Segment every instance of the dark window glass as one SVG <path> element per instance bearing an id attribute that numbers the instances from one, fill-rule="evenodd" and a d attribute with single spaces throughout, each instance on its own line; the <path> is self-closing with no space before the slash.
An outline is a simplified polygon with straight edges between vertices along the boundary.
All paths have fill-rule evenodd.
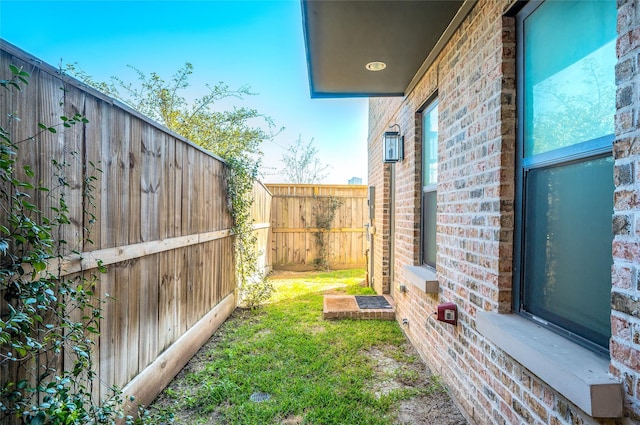
<path id="1" fill-rule="evenodd" d="M 610 333 L 610 286 L 612 259 L 611 248 L 612 234 L 610 225 L 613 207 L 613 159 L 608 157 L 588 160 L 557 167 L 538 168 L 527 173 L 526 197 L 527 201 L 524 255 L 525 259 L 524 272 L 527 278 L 523 297 L 525 310 L 539 317 L 554 323 L 580 336 L 593 341 L 602 346 L 607 346 Z"/>
<path id="2" fill-rule="evenodd" d="M 424 254 L 423 263 L 433 267 L 436 265 L 436 191 L 425 192 L 423 199 L 423 205 L 422 205 L 424 225 L 423 246 L 423 252 Z"/>

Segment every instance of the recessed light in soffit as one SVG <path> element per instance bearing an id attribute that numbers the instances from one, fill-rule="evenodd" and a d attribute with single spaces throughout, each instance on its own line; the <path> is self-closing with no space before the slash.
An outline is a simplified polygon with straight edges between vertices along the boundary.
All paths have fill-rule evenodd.
<path id="1" fill-rule="evenodd" d="M 367 70 L 375 72 L 380 71 L 386 68 L 386 63 L 379 61 L 374 61 L 366 64 L 365 67 Z"/>

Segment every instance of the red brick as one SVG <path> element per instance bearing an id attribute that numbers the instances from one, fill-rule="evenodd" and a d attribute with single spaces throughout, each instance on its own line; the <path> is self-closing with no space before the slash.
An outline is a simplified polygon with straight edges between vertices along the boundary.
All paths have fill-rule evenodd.
<path id="1" fill-rule="evenodd" d="M 630 267 L 622 265 L 614 265 L 612 268 L 612 285 L 617 288 L 624 289 L 628 289 L 632 288 L 634 284 L 633 279 L 633 269 Z"/>
<path id="2" fill-rule="evenodd" d="M 408 293 L 396 296 L 399 318 L 408 317 L 411 324 L 405 331 L 421 354 L 460 397 L 470 416 L 480 419 L 478 423 L 490 423 L 491 419 L 513 424 L 529 421 L 534 424 L 597 423 L 578 410 L 559 394 L 489 343 L 476 331 L 474 318 L 479 309 L 510 312 L 512 308 L 515 206 L 516 110 L 516 27 L 510 13 L 515 0 L 502 2 L 479 0 L 431 66 L 405 97 L 369 99 L 369 184 L 376 186 L 376 226 L 373 279 L 376 291 L 387 291 L 399 283 L 408 284 Z M 640 265 L 640 122 L 640 101 L 634 90 L 639 86 L 640 22 L 634 1 L 619 1 L 618 27 L 622 33 L 617 41 L 618 63 L 615 70 L 618 90 L 613 149 L 616 171 L 613 217 L 618 217 L 612 251 L 614 262 L 612 275 L 614 314 L 612 318 L 611 371 L 626 383 L 626 387 L 638 385 L 640 345 L 634 341 L 636 331 L 640 343 L 640 317 L 636 317 L 640 296 L 638 273 Z M 403 266 L 420 264 L 421 134 L 419 109 L 438 93 L 440 122 L 437 233 L 437 275 L 440 285 L 439 294 L 425 294 L 403 279 Z M 380 142 L 382 134 L 392 123 L 398 123 L 405 138 L 405 160 L 395 165 L 395 229 L 390 229 L 389 213 L 391 166 L 382 164 Z M 460 323 L 454 327 L 437 322 L 430 315 L 437 304 L 445 301 L 455 302 L 460 310 Z M 639 392 L 635 389 L 625 405 L 640 412 Z M 390 243 L 395 243 L 395 261 L 389 265 Z"/>
<path id="3" fill-rule="evenodd" d="M 632 335 L 630 323 L 625 319 L 620 317 L 612 316 L 611 319 L 612 336 L 625 340 L 631 341 L 631 335 Z"/>
<path id="4" fill-rule="evenodd" d="M 629 361 L 631 352 L 631 348 L 627 345 L 620 343 L 613 339 L 610 344 L 611 358 L 616 361 L 623 364 L 627 364 Z"/>
<path id="5" fill-rule="evenodd" d="M 632 242 L 627 240 L 614 240 L 613 245 L 613 255 L 614 259 L 618 259 L 636 262 L 636 263 L 640 262 L 640 241 L 636 242 Z"/>

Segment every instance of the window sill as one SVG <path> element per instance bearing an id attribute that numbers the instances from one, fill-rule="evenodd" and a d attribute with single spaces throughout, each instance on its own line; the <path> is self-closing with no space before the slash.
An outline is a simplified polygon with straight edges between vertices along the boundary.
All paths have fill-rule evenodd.
<path id="1" fill-rule="evenodd" d="M 476 325 L 479 332 L 533 373 L 589 415 L 593 417 L 612 418 L 623 417 L 623 385 L 609 376 L 609 362 L 586 349 L 526 319 L 514 314 L 501 314 L 479 310 L 476 317 Z"/>
<path id="2" fill-rule="evenodd" d="M 421 266 L 403 266 L 403 276 L 407 281 L 426 293 L 438 293 L 439 289 L 439 285 L 437 280 L 435 271 L 429 268 Z"/>

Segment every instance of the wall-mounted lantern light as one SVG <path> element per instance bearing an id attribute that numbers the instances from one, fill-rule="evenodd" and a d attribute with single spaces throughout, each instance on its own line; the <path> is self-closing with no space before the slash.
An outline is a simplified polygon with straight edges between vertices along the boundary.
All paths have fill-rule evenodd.
<path id="1" fill-rule="evenodd" d="M 404 140 L 403 136 L 400 135 L 400 126 L 397 124 L 393 124 L 388 128 L 398 127 L 398 131 L 388 131 L 384 133 L 383 138 L 383 158 L 385 163 L 392 163 L 403 160 Z"/>

